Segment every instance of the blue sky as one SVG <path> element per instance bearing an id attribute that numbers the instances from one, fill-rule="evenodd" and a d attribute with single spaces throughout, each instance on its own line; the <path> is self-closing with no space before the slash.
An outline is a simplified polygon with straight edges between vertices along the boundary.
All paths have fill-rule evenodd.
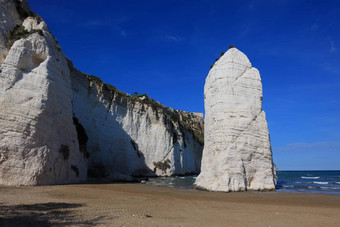
<path id="1" fill-rule="evenodd" d="M 221 52 L 227 50 L 230 45 L 234 45 L 248 56 L 254 67 L 260 69 L 264 93 L 264 109 L 267 115 L 275 162 L 280 170 L 309 169 L 340 169 L 340 1 L 291 0 L 273 1 L 214 1 L 192 0 L 180 1 L 172 0 L 156 1 L 148 0 L 126 1 L 62 0 L 54 1 L 30 0 L 31 9 L 43 17 L 53 34 L 58 38 L 63 51 L 81 71 L 101 77 L 105 81 L 128 93 L 145 93 L 164 104 L 178 109 L 195 112 L 204 112 L 203 89 L 205 79 L 214 60 L 219 57 Z"/>

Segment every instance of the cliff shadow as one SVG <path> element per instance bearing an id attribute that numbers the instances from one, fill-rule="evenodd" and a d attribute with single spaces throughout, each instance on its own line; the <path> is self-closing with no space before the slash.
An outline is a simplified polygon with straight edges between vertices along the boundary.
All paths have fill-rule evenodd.
<path id="1" fill-rule="evenodd" d="M 90 144 L 87 148 L 90 154 L 88 169 L 88 182 L 95 179 L 104 182 L 108 179 L 112 181 L 119 182 L 125 181 L 132 182 L 138 181 L 138 178 L 155 175 L 153 171 L 146 165 L 145 157 L 143 153 L 140 149 L 138 143 L 134 141 L 130 135 L 117 123 L 114 123 L 115 128 L 114 132 L 111 136 L 111 144 L 109 148 L 107 147 L 101 150 L 100 146 L 90 146 L 95 143 Z M 90 133 L 89 137 L 91 142 L 91 133 Z"/>
<path id="2" fill-rule="evenodd" d="M 96 218 L 91 220 L 84 221 L 82 217 L 77 217 L 73 210 L 73 209 L 78 208 L 83 206 L 82 204 L 68 203 L 57 203 L 51 202 L 49 203 L 41 203 L 25 205 L 8 205 L 0 204 L 0 227 L 11 226 L 41 226 L 53 226 L 60 225 L 58 226 L 76 225 L 74 226 L 83 225 L 94 225 L 98 222 L 101 217 Z"/>
<path id="3" fill-rule="evenodd" d="M 111 99 L 106 101 L 110 103 L 107 107 L 101 101 L 88 106 L 96 106 L 96 109 L 102 110 L 91 113 L 91 108 L 86 108 L 90 111 L 78 113 L 74 113 L 74 117 L 78 119 L 79 126 L 81 124 L 88 140 L 85 145 L 86 149 L 89 154 L 88 165 L 88 181 L 97 180 L 104 182 L 108 179 L 120 182 L 124 181 L 133 182 L 138 181 L 138 178 L 155 175 L 153 171 L 146 165 L 145 157 L 138 144 L 124 129 L 121 122 L 117 120 L 117 116 L 126 117 L 129 113 L 127 110 L 128 103 L 124 100 L 119 100 L 118 105 L 116 100 Z M 118 109 L 114 108 L 113 105 L 117 105 L 121 106 Z M 99 125 L 101 127 L 95 127 Z"/>

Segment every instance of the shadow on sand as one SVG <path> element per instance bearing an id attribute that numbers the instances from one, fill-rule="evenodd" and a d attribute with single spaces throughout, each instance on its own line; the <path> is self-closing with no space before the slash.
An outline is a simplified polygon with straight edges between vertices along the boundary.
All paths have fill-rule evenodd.
<path id="1" fill-rule="evenodd" d="M 101 217 L 91 220 L 78 220 L 82 218 L 80 217 L 76 218 L 75 214 L 74 214 L 72 209 L 82 207 L 82 204 L 58 203 L 49 202 L 51 203 L 43 203 L 24 205 L 8 205 L 0 204 L 0 227 L 7 226 L 67 226 L 67 225 L 88 226 L 94 225 Z"/>

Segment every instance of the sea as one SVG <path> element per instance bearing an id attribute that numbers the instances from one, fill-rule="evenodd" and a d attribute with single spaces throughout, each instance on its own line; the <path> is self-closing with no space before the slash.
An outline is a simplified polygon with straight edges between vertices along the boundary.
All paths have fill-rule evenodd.
<path id="1" fill-rule="evenodd" d="M 340 170 L 338 171 L 277 171 L 278 181 L 276 188 L 277 191 L 282 192 L 309 193 L 319 193 L 340 194 Z M 195 180 L 197 176 L 193 175 L 191 176 L 186 176 L 164 177 L 151 178 L 145 183 L 151 185 L 158 186 L 162 186 L 178 188 L 183 189 L 193 189 Z"/>

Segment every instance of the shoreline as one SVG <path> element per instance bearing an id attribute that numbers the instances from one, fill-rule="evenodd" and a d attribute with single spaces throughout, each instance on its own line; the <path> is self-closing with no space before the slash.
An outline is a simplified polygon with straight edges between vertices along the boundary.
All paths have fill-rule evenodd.
<path id="1" fill-rule="evenodd" d="M 79 184 L 44 186 L 0 186 L 0 226 L 33 226 L 70 225 L 85 226 L 94 225 L 117 226 L 223 226 L 227 225 L 240 226 L 339 226 L 340 196 L 332 194 L 280 192 L 260 192 L 252 191 L 223 193 L 225 192 L 213 192 L 173 188 L 143 184 L 120 183 L 102 184 L 85 183 Z"/>
<path id="2" fill-rule="evenodd" d="M 282 171 L 278 173 L 278 182 L 276 186 L 276 190 L 280 192 L 307 193 L 339 194 L 340 194 L 340 171 L 296 171 L 286 172 Z M 163 185 L 167 187 L 184 188 L 192 188 L 196 180 L 196 176 L 176 176 L 174 177 L 165 177 L 151 178 L 145 183 L 152 185 Z"/>

